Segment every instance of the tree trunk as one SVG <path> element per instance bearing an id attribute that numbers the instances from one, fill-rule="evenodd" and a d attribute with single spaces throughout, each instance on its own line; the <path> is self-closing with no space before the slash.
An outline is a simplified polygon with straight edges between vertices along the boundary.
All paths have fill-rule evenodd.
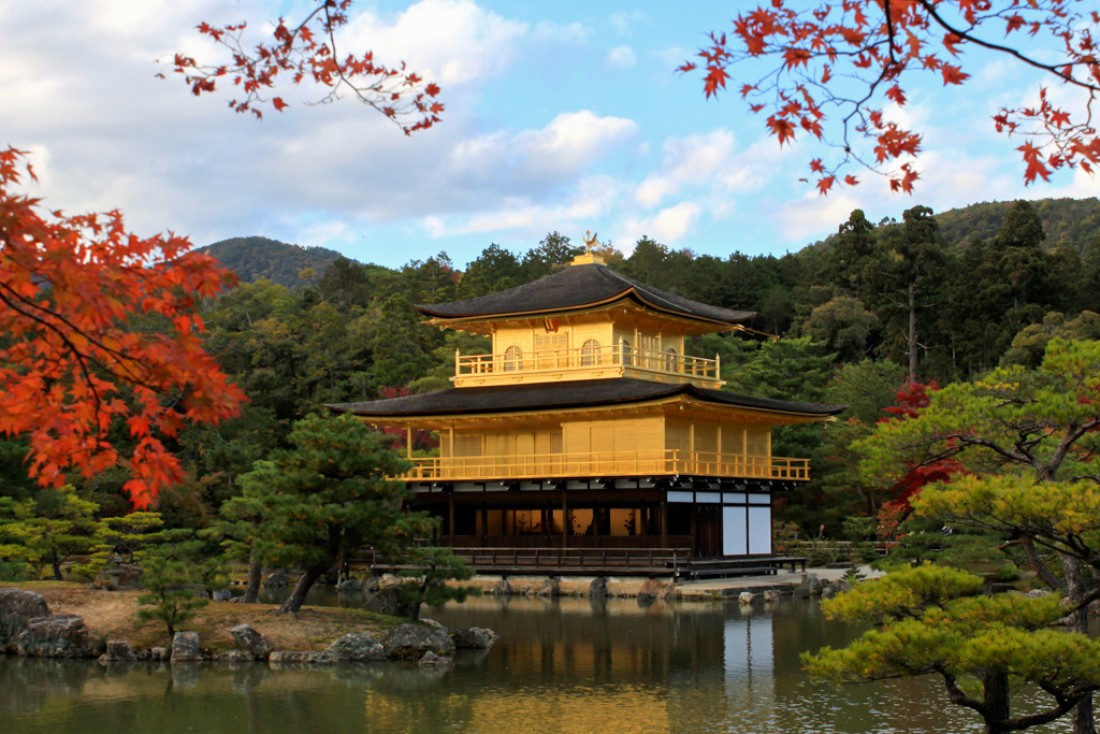
<path id="1" fill-rule="evenodd" d="M 1010 720 L 1010 694 L 1008 676 L 1001 672 L 988 672 L 983 676 L 984 696 L 984 709 L 982 713 L 985 720 L 987 734 L 1001 734 L 1007 730 L 1004 725 Z"/>
<path id="2" fill-rule="evenodd" d="M 59 581 L 63 580 L 60 564 L 62 562 L 56 549 L 51 549 L 51 564 L 54 580 Z"/>
<path id="3" fill-rule="evenodd" d="M 908 335 L 907 339 L 908 355 L 908 379 L 910 383 L 916 383 L 917 379 L 918 352 L 917 333 L 916 285 L 911 282 L 908 287 Z"/>
<path id="4" fill-rule="evenodd" d="M 291 594 L 279 609 L 279 613 L 294 613 L 299 611 L 305 600 L 307 594 L 314 584 L 331 566 L 331 561 L 317 563 L 309 567 L 298 580 Z"/>
<path id="5" fill-rule="evenodd" d="M 245 603 L 257 603 L 262 577 L 262 565 L 257 559 L 256 551 L 253 550 L 250 558 L 247 583 L 243 601 Z"/>
<path id="6" fill-rule="evenodd" d="M 1077 605 L 1085 596 L 1086 590 L 1078 560 L 1068 554 L 1062 553 L 1061 558 L 1069 603 Z M 1074 725 L 1074 734 L 1096 734 L 1095 720 L 1093 706 L 1093 698 L 1091 694 L 1084 698 L 1074 709 L 1073 717 Z M 1071 627 L 1072 631 L 1079 634 L 1088 635 L 1088 606 L 1082 606 L 1070 615 Z"/>

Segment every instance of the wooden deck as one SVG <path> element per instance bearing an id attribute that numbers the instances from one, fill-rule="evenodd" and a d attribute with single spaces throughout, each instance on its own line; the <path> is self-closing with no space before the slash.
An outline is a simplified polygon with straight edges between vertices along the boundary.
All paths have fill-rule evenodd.
<path id="1" fill-rule="evenodd" d="M 603 576 L 669 578 L 684 580 L 773 575 L 779 570 L 789 568 L 792 572 L 806 569 L 806 558 L 795 556 L 771 556 L 700 559 L 692 559 L 689 548 L 650 548 L 638 549 L 616 548 L 487 548 L 455 548 L 454 552 L 479 574 L 554 576 Z M 371 567 L 376 574 L 401 570 L 404 566 L 379 562 Z"/>

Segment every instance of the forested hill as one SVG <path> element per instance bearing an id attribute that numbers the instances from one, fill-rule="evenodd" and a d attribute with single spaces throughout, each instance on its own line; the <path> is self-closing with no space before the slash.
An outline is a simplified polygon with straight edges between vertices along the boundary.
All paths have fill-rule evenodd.
<path id="1" fill-rule="evenodd" d="M 216 258 L 228 269 L 234 272 L 244 282 L 252 282 L 264 278 L 287 287 L 316 283 L 331 264 L 342 255 L 338 252 L 322 247 L 305 247 L 258 236 L 227 239 L 198 249 Z"/>
<path id="2" fill-rule="evenodd" d="M 1088 243 L 1100 232 L 1100 199 L 1095 198 L 1083 199 L 1041 199 L 1030 202 L 1041 221 L 1045 235 L 1044 248 L 1068 247 L 1083 256 Z M 992 238 L 1005 223 L 1013 202 L 984 202 L 935 214 L 936 219 L 945 242 L 963 247 Z"/>

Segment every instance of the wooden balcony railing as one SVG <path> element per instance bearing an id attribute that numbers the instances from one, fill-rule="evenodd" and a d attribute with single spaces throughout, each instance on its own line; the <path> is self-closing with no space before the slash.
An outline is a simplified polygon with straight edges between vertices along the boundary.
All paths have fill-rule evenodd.
<path id="1" fill-rule="evenodd" d="M 509 455 L 461 457 L 437 457 L 413 459 L 414 467 L 399 478 L 409 481 L 463 481 L 584 477 L 696 475 L 718 477 L 805 481 L 809 479 L 809 459 L 754 456 L 724 453 L 667 450 L 658 451 L 534 454 L 521 456 Z"/>
<path id="2" fill-rule="evenodd" d="M 501 354 L 455 355 L 455 385 L 474 382 L 484 384 L 530 381 L 534 378 L 573 373 L 572 378 L 584 376 L 609 376 L 668 377 L 717 387 L 721 385 L 720 358 L 710 359 L 667 352 L 641 350 L 622 343 L 609 347 L 538 351 L 532 354 L 515 355 Z"/>

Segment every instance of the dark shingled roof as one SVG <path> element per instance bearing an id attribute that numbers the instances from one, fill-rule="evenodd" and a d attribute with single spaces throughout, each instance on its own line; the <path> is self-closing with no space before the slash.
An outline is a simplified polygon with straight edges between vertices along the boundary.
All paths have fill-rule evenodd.
<path id="1" fill-rule="evenodd" d="M 454 388 L 448 390 L 396 398 L 365 402 L 327 405 L 330 410 L 371 418 L 406 418 L 573 408 L 637 404 L 682 395 L 710 403 L 766 411 L 798 414 L 810 417 L 825 417 L 837 414 L 847 407 L 842 405 L 825 405 L 751 397 L 717 390 L 704 389 L 688 384 L 671 385 L 626 378 L 531 384 L 527 385 Z"/>
<path id="2" fill-rule="evenodd" d="M 505 314 L 535 315 L 580 309 L 595 303 L 601 303 L 632 295 L 636 300 L 661 311 L 693 318 L 732 324 L 742 323 L 754 317 L 756 312 L 731 310 L 698 302 L 656 289 L 619 274 L 601 264 L 571 265 L 560 271 L 523 285 L 477 298 L 434 305 L 416 305 L 417 309 L 425 315 L 445 319 L 472 318 Z"/>

